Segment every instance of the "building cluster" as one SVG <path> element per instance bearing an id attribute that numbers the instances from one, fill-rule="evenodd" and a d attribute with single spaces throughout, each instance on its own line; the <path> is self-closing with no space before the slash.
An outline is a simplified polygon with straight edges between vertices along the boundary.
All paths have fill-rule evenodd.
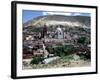
<path id="1" fill-rule="evenodd" d="M 69 44 L 68 45 L 70 44 L 73 45 L 77 45 L 77 39 L 81 37 L 84 37 L 89 38 L 90 41 L 90 28 L 86 29 L 88 28 L 71 28 L 70 30 L 66 30 L 65 26 L 64 28 L 58 26 L 55 30 L 47 30 L 49 29 L 45 26 L 44 26 L 42 31 L 40 32 L 36 31 L 38 32 L 28 32 L 24 30 L 23 31 L 23 58 L 29 58 L 33 56 L 36 56 L 44 54 L 43 45 L 46 46 L 50 46 L 65 45 Z"/>

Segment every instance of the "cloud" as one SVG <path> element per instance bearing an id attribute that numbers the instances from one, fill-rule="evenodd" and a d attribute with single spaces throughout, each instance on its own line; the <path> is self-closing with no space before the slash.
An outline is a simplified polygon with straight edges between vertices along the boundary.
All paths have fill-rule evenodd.
<path id="1" fill-rule="evenodd" d="M 90 16 L 90 13 L 74 13 L 71 15 L 76 16 Z"/>
<path id="2" fill-rule="evenodd" d="M 67 13 L 63 12 L 65 13 L 57 12 L 44 12 L 41 14 L 46 15 L 60 15 L 73 16 L 90 16 L 90 13 L 84 13 L 72 12 L 65 12 Z"/>
<path id="3" fill-rule="evenodd" d="M 71 13 L 67 13 L 55 12 L 43 12 L 43 15 L 62 15 L 71 16 L 73 14 Z"/>
<path id="4" fill-rule="evenodd" d="M 73 16 L 77 16 L 82 15 L 81 13 L 73 13 Z"/>

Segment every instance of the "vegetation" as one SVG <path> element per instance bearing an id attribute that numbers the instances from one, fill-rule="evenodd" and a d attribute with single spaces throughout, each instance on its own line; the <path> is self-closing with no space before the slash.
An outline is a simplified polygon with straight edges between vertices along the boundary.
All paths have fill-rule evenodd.
<path id="1" fill-rule="evenodd" d="M 91 44 L 91 42 L 90 37 L 80 37 L 77 39 L 77 43 L 84 45 L 85 44 L 86 45 Z"/>
<path id="2" fill-rule="evenodd" d="M 79 43 L 84 44 L 86 40 L 86 37 L 81 37 L 77 40 L 78 42 Z"/>
<path id="3" fill-rule="evenodd" d="M 62 60 L 65 61 L 69 61 L 74 59 L 73 56 L 75 55 L 70 54 L 72 55 L 69 55 L 61 57 Z"/>
<path id="4" fill-rule="evenodd" d="M 44 58 L 42 56 L 38 56 L 36 57 L 37 56 L 33 57 L 31 62 L 29 63 L 32 64 L 38 64 L 43 61 Z"/>
<path id="5" fill-rule="evenodd" d="M 65 56 L 73 52 L 74 48 L 73 45 L 63 45 L 61 46 L 54 47 L 52 48 L 53 47 L 49 48 L 48 49 L 49 52 L 61 57 L 64 56 Z"/>
<path id="6" fill-rule="evenodd" d="M 75 54 L 70 54 L 72 55 L 69 55 L 61 57 L 58 59 L 52 61 L 47 64 L 43 64 L 39 63 L 41 64 L 36 64 L 32 65 L 33 70 L 34 69 L 45 68 L 56 68 L 65 67 L 69 67 L 82 66 L 88 65 L 89 67 L 90 63 L 90 60 L 84 60 L 84 57 L 83 60 L 81 55 L 81 58 L 80 58 L 77 60 L 74 59 Z"/>
<path id="7" fill-rule="evenodd" d="M 91 59 L 91 54 L 89 53 L 84 53 L 86 54 L 82 53 L 78 56 L 80 56 L 80 59 L 87 60 L 87 59 Z"/>
<path id="8" fill-rule="evenodd" d="M 27 31 L 28 29 L 28 32 L 41 32 L 42 30 L 42 28 L 34 27 L 30 26 L 32 27 L 28 27 Z"/>

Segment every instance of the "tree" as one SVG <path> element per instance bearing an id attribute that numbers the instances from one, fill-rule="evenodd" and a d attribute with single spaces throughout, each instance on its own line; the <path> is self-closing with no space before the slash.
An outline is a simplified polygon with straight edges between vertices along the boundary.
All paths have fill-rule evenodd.
<path id="1" fill-rule="evenodd" d="M 45 59 L 41 56 L 36 56 L 34 58 L 33 56 L 32 62 L 31 60 L 30 64 L 38 64 L 44 60 Z"/>
<path id="2" fill-rule="evenodd" d="M 79 38 L 78 38 L 77 42 L 83 44 L 85 43 L 86 39 L 86 37 L 81 37 Z"/>

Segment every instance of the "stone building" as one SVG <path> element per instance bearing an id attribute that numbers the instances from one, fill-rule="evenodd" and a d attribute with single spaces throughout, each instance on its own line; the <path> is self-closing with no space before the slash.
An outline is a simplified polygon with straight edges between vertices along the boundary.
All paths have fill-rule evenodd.
<path id="1" fill-rule="evenodd" d="M 56 31 L 56 35 L 57 33 L 56 38 L 59 39 L 63 39 L 64 37 L 64 32 L 63 31 L 59 26 Z"/>

